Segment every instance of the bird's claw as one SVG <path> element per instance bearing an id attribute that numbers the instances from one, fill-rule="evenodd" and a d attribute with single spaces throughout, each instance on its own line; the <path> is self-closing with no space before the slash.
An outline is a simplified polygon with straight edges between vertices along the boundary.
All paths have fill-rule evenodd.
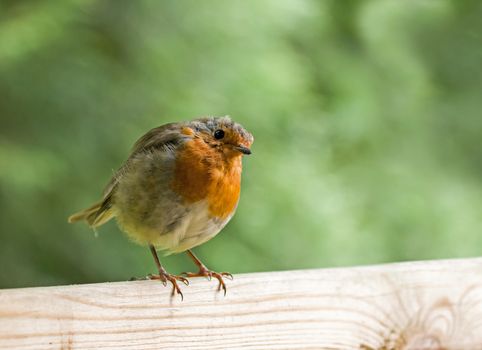
<path id="1" fill-rule="evenodd" d="M 190 278 L 191 277 L 206 277 L 210 282 L 213 277 L 217 279 L 219 283 L 218 286 L 218 290 L 219 292 L 222 288 L 224 292 L 224 295 L 226 295 L 227 289 L 225 283 L 223 279 L 223 276 L 233 281 L 233 277 L 231 273 L 226 272 L 222 272 L 220 273 L 209 270 L 205 267 L 201 267 L 199 271 L 197 273 L 187 272 L 183 272 L 182 275 L 183 275 Z"/>
<path id="2" fill-rule="evenodd" d="M 220 274 L 225 277 L 229 279 L 229 280 L 233 280 L 234 278 L 232 274 L 228 272 L 221 272 Z"/>
<path id="3" fill-rule="evenodd" d="M 173 275 L 166 272 L 160 271 L 158 275 L 153 274 L 149 274 L 147 277 L 152 280 L 160 280 L 164 286 L 167 286 L 167 281 L 171 282 L 172 286 L 172 291 L 171 295 L 174 296 L 175 294 L 179 294 L 181 296 L 181 300 L 183 300 L 183 294 L 177 282 L 178 281 L 182 282 L 183 283 L 188 287 L 189 283 L 188 279 L 182 276 L 177 275 Z"/>

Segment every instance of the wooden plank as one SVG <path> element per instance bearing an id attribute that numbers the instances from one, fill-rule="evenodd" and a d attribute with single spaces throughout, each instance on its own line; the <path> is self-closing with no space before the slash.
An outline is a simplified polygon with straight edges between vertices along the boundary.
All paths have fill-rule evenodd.
<path id="1" fill-rule="evenodd" d="M 7 349 L 233 349 L 385 349 L 482 349 L 482 259 L 453 260 L 405 263 L 363 267 L 277 272 L 236 275 L 234 281 L 228 281 L 228 294 L 216 293 L 216 282 L 196 278 L 189 287 L 184 286 L 184 302 L 177 297 L 170 299 L 170 291 L 157 281 L 145 281 L 4 290 L 0 292 L 0 349 Z"/>

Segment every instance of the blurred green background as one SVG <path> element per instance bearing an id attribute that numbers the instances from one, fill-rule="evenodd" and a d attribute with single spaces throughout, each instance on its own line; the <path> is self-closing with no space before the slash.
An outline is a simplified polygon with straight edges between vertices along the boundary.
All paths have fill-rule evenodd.
<path id="1" fill-rule="evenodd" d="M 136 139 L 151 128 L 168 122 L 208 115 L 230 115 L 255 135 L 253 155 L 245 159 L 242 196 L 236 217 L 219 236 L 195 250 L 210 268 L 234 273 L 369 264 L 408 260 L 476 256 L 482 255 L 482 20 L 482 1 L 443 0 L 425 1 L 317 1 L 313 0 L 157 1 L 38 1 L 0 0 L 0 288 L 122 280 L 156 271 L 148 249 L 129 242 L 112 221 L 100 229 L 98 239 L 85 224 L 68 225 L 66 216 L 95 202 L 115 169 L 120 166 Z M 195 269 L 183 253 L 161 260 L 172 273 Z"/>

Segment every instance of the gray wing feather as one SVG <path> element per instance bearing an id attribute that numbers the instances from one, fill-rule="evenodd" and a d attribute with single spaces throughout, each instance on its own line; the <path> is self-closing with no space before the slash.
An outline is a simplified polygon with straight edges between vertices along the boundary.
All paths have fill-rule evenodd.
<path id="1" fill-rule="evenodd" d="M 148 152 L 154 149 L 158 149 L 162 150 L 163 148 L 167 151 L 175 148 L 187 137 L 179 132 L 184 124 L 180 123 L 169 123 L 153 129 L 144 134 L 133 146 L 130 156 L 118 170 L 117 170 L 104 190 L 102 206 L 97 215 L 111 208 L 112 204 L 112 197 L 121 178 L 129 168 L 129 164 L 133 158 L 141 153 Z"/>

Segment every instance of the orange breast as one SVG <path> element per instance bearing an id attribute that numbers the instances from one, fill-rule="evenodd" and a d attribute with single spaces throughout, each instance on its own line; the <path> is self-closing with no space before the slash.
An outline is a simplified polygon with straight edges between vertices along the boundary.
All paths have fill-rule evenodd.
<path id="1" fill-rule="evenodd" d="M 186 204 L 193 203 L 204 199 L 208 201 L 210 215 L 217 218 L 225 219 L 235 210 L 240 194 L 241 170 L 241 156 L 226 158 L 222 153 L 217 151 L 198 139 L 193 139 L 185 144 L 182 149 L 178 151 L 174 172 L 174 179 L 172 185 L 173 190 L 182 197 Z"/>

